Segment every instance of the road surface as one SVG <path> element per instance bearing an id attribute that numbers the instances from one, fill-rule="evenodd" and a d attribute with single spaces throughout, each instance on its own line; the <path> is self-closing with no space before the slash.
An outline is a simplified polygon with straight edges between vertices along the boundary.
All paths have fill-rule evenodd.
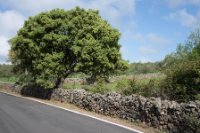
<path id="1" fill-rule="evenodd" d="M 27 100 L 22 98 L 16 97 L 2 93 L 0 93 L 0 133 L 137 133 L 135 132 L 127 129 L 101 121 L 85 116 L 73 113 L 68 111 L 53 107 L 43 104 L 30 100 Z"/>

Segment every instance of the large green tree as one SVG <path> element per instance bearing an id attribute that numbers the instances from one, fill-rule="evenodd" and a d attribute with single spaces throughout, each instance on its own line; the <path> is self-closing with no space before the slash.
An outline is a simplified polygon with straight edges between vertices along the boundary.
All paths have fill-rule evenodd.
<path id="1" fill-rule="evenodd" d="M 126 69 L 127 64 L 121 57 L 119 41 L 120 37 L 119 31 L 111 26 L 108 22 L 102 19 L 97 11 L 91 10 L 86 10 L 78 7 L 74 9 L 66 11 L 62 9 L 55 9 L 47 12 L 43 12 L 38 15 L 31 17 L 25 22 L 23 27 L 19 30 L 16 36 L 10 40 L 11 47 L 10 54 L 10 58 L 17 71 L 26 77 L 31 77 L 31 81 L 46 88 L 59 87 L 64 79 L 69 75 L 76 72 L 82 72 L 93 77 L 100 76 L 108 76 L 118 70 Z"/>

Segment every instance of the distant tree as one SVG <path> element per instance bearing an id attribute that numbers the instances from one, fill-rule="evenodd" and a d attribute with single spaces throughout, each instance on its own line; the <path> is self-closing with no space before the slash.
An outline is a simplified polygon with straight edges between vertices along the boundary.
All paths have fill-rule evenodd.
<path id="1" fill-rule="evenodd" d="M 166 56 L 162 63 L 162 66 L 166 68 L 174 67 L 172 66 L 175 65 L 184 61 L 195 60 L 197 60 L 200 56 L 200 29 L 197 29 L 192 32 L 191 33 L 184 44 L 179 44 L 177 47 L 176 51 Z"/>
<path id="2" fill-rule="evenodd" d="M 197 29 L 191 33 L 186 43 L 186 48 L 187 46 L 188 52 L 189 50 L 191 54 L 189 56 L 190 58 L 188 59 L 194 59 L 194 60 L 199 57 L 200 57 L 200 29 Z"/>
<path id="3" fill-rule="evenodd" d="M 131 63 L 129 67 L 124 73 L 127 74 L 143 74 L 152 73 L 156 73 L 160 71 L 160 62 L 150 62 L 146 63 Z"/>
<path id="4" fill-rule="evenodd" d="M 43 12 L 38 15 L 29 18 L 18 32 L 16 36 L 10 40 L 11 47 L 10 54 L 10 59 L 14 65 L 16 71 L 25 77 L 32 77 L 31 81 L 39 85 L 49 88 L 53 87 L 57 88 L 61 86 L 64 78 L 68 77 L 71 73 L 80 72 L 90 75 L 95 78 L 97 76 L 108 76 L 118 70 L 124 70 L 127 66 L 125 61 L 121 57 L 119 41 L 120 35 L 119 31 L 114 28 L 99 16 L 98 11 L 82 9 L 78 7 L 67 11 L 60 9 L 55 9 L 47 12 Z"/>

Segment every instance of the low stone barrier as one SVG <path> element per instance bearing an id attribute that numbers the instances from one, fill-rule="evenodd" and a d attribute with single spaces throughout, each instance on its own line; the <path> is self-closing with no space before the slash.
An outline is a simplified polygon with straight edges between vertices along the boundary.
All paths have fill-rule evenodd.
<path id="1" fill-rule="evenodd" d="M 63 81 L 66 83 L 75 83 L 82 84 L 86 84 L 87 82 L 86 78 L 67 78 Z"/>
<path id="2" fill-rule="evenodd" d="M 178 103 L 174 101 L 162 100 L 159 98 L 147 98 L 137 95 L 125 96 L 115 93 L 109 93 L 104 95 L 98 94 L 90 94 L 83 90 L 70 90 L 58 89 L 54 90 L 51 96 L 52 99 L 57 100 L 64 102 L 69 102 L 87 110 L 92 111 L 106 115 L 113 116 L 129 120 L 130 121 L 134 121 L 143 122 L 150 126 L 172 133 L 182 132 L 184 124 L 183 121 L 185 115 L 190 114 L 196 114 L 196 116 L 200 117 L 200 101 L 193 101 L 186 103 Z"/>
<path id="3" fill-rule="evenodd" d="M 128 120 L 133 122 L 134 121 L 146 123 L 148 125 L 170 133 L 182 133 L 184 129 L 184 119 L 186 115 L 192 114 L 199 119 L 200 117 L 200 101 L 191 101 L 187 103 L 178 103 L 174 101 L 162 100 L 159 98 L 146 98 L 138 95 L 122 96 L 121 94 L 113 93 L 108 93 L 103 95 L 101 94 L 93 94 L 89 93 L 84 90 L 75 90 L 57 89 L 52 91 L 36 89 L 24 88 L 21 90 L 16 86 L 11 90 L 22 93 L 25 95 L 33 95 L 37 97 L 44 98 L 49 98 L 63 102 L 68 102 L 76 105 L 81 108 L 98 113 L 111 116 L 117 117 Z"/>

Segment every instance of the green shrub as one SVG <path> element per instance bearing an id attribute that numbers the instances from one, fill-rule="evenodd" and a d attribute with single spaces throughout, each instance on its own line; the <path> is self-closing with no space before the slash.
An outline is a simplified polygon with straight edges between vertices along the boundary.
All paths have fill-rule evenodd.
<path id="1" fill-rule="evenodd" d="M 135 78 L 133 78 L 131 79 L 122 80 L 118 81 L 118 82 L 116 86 L 116 87 L 119 93 L 120 92 L 122 94 L 126 95 L 130 95 L 134 93 L 138 93 L 138 89 L 139 89 L 136 82 Z"/>
<path id="2" fill-rule="evenodd" d="M 130 79 L 117 81 L 119 82 L 117 83 L 116 88 L 117 88 L 119 93 L 121 93 L 125 95 L 137 94 L 148 97 L 156 96 L 160 96 L 161 92 L 160 86 L 160 82 L 163 80 L 157 79 L 147 79 L 137 80 L 134 78 Z"/>
<path id="3" fill-rule="evenodd" d="M 198 94 L 195 96 L 196 100 L 199 100 L 200 102 L 200 94 Z"/>
<path id="4" fill-rule="evenodd" d="M 181 132 L 184 133 L 200 133 L 200 117 L 199 119 L 198 115 L 194 114 L 187 114 L 189 115 L 185 115 L 183 118 L 183 123 L 182 121 L 183 127 L 182 125 Z"/>
<path id="5" fill-rule="evenodd" d="M 89 92 L 93 92 L 91 91 L 95 89 L 94 86 L 90 85 L 84 85 L 82 88 L 87 91 Z"/>
<path id="6" fill-rule="evenodd" d="M 33 83 L 34 79 L 31 75 L 20 74 L 22 75 L 19 75 L 17 79 L 16 84 L 23 86 L 24 85 L 33 85 L 34 84 L 35 85 L 34 81 Z"/>
<path id="7" fill-rule="evenodd" d="M 167 76 L 164 83 L 163 81 L 163 86 L 164 90 L 163 91 L 167 96 L 169 99 L 178 101 L 182 102 L 196 99 L 196 95 L 200 93 L 200 61 L 186 61 L 188 62 L 184 62 L 177 64 L 165 74 L 167 74 Z"/>
<path id="8" fill-rule="evenodd" d="M 137 94 L 139 93 L 139 89 L 140 89 L 137 84 L 137 82 L 134 78 L 132 79 L 127 80 L 127 87 L 123 89 L 122 93 L 126 95 Z"/>
<path id="9" fill-rule="evenodd" d="M 150 97 L 155 96 L 153 97 L 160 96 L 160 92 L 161 94 L 160 89 L 160 80 L 152 79 L 151 79 L 146 83 L 144 85 L 144 83 L 139 86 L 141 86 L 141 90 L 140 94 L 146 97 Z"/>
<path id="10" fill-rule="evenodd" d="M 105 79 L 103 78 L 98 78 L 97 80 L 97 84 L 95 85 L 88 85 L 84 87 L 84 89 L 90 92 L 94 93 L 98 93 L 103 94 L 109 91 L 109 89 L 106 85 Z"/>
<path id="11" fill-rule="evenodd" d="M 124 80 L 119 80 L 117 83 L 116 87 L 118 91 L 125 89 L 127 86 L 127 80 L 123 79 Z"/>
<path id="12" fill-rule="evenodd" d="M 72 83 L 64 83 L 63 88 L 66 89 L 81 89 L 82 87 L 82 85 L 78 83 L 74 83 L 76 82 Z"/>

